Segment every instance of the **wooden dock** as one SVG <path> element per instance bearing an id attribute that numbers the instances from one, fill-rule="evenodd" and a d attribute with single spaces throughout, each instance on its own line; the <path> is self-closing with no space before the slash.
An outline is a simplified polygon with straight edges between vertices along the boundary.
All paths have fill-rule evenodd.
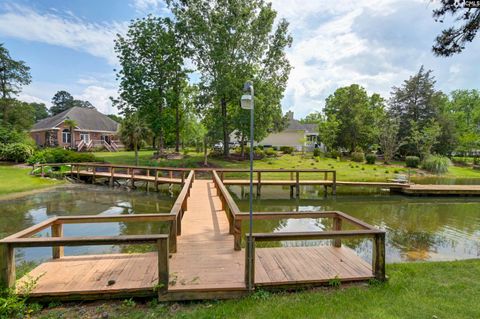
<path id="1" fill-rule="evenodd" d="M 182 300 L 231 298 L 245 295 L 251 292 L 246 279 L 245 251 L 241 242 L 241 223 L 246 217 L 231 200 L 217 173 L 213 171 L 213 180 L 195 180 L 193 170 L 185 180 L 185 184 L 170 214 L 55 217 L 4 239 L 0 241 L 0 265 L 0 285 L 12 287 L 15 283 L 14 252 L 15 247 L 31 247 L 52 246 L 53 260 L 44 262 L 18 281 L 17 287 L 34 278 L 37 283 L 30 295 L 42 299 L 90 299 L 141 296 L 157 296 L 161 300 Z M 326 284 L 335 277 L 344 282 L 364 281 L 375 277 L 382 281 L 385 277 L 385 232 L 340 212 L 304 212 L 291 218 L 334 218 L 334 230 L 300 233 L 254 234 L 249 240 L 256 242 L 267 241 L 331 239 L 333 244 L 329 246 L 307 247 L 286 247 L 254 248 L 253 288 L 260 287 L 275 289 L 288 287 L 293 288 Z M 118 222 L 142 222 L 160 220 L 171 223 L 169 234 L 102 237 L 64 237 L 61 225 L 69 223 Z M 156 252 L 137 254 L 116 254 L 85 256 L 63 256 L 63 246 L 99 245 L 97 244 L 155 244 Z M 341 245 L 341 238 L 355 238 L 359 237 L 370 238 L 374 241 L 374 253 L 372 264 L 365 262 L 350 249 Z M 277 213 L 256 213 L 256 218 L 288 218 L 287 212 Z M 39 231 L 51 227 L 52 237 L 30 237 Z M 342 230 L 342 221 L 358 226 L 359 230 Z"/>

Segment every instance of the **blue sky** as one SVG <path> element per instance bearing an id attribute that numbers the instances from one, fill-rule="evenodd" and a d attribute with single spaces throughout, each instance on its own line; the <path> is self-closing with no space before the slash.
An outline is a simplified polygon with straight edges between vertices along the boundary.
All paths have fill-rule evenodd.
<path id="1" fill-rule="evenodd" d="M 355 83 L 362 85 L 370 92 L 377 92 L 388 98 L 392 86 L 398 86 L 422 65 L 434 71 L 438 88 L 446 92 L 461 88 L 480 88 L 479 38 L 473 41 L 462 54 L 449 58 L 434 57 L 431 51 L 432 41 L 443 26 L 433 21 L 431 13 L 436 1 L 424 0 L 358 0 L 354 1 L 310 0 L 273 0 L 273 7 L 290 22 L 290 29 L 294 39 L 293 47 L 287 51 L 293 67 L 282 106 L 284 111 L 293 110 L 297 118 L 322 108 L 326 97 L 339 87 Z M 116 113 L 108 97 L 116 95 L 117 85 L 113 68 L 118 67 L 113 48 L 113 40 L 116 34 L 125 32 L 131 19 L 144 16 L 149 13 L 166 15 L 165 6 L 161 0 L 44 0 L 40 1 L 22 0 L 0 0 L 0 42 L 5 44 L 14 58 L 24 60 L 31 68 L 33 83 L 24 88 L 20 98 L 27 101 L 40 101 L 50 105 L 51 98 L 55 92 L 62 89 L 71 92 L 76 98 L 88 100 L 104 113 Z"/>

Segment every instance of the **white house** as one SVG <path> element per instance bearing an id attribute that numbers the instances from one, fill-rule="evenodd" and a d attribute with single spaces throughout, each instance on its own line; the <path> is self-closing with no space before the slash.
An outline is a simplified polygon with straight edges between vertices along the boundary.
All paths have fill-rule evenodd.
<path id="1" fill-rule="evenodd" d="M 292 111 L 288 111 L 286 115 L 288 119 L 288 123 L 285 129 L 279 132 L 271 133 L 264 139 L 258 143 L 254 143 L 261 146 L 278 148 L 284 146 L 290 146 L 295 148 L 296 150 L 301 151 L 304 146 L 308 150 L 312 150 L 316 144 L 320 145 L 318 137 L 319 134 L 318 129 L 318 124 L 303 124 L 299 121 L 294 119 L 294 114 Z M 232 141 L 238 141 L 233 132 L 229 139 Z"/>

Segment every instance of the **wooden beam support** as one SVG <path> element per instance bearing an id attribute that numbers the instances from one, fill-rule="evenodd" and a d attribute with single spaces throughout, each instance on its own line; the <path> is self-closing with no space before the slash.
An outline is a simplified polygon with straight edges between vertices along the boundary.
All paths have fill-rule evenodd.
<path id="1" fill-rule="evenodd" d="M 159 297 L 164 294 L 168 291 L 169 279 L 169 242 L 168 238 L 166 239 L 161 239 L 157 240 L 157 244 L 158 266 L 158 293 Z"/>
<path id="2" fill-rule="evenodd" d="M 63 225 L 61 224 L 53 224 L 51 227 L 51 236 L 54 237 L 63 237 Z M 54 259 L 58 259 L 63 257 L 64 255 L 64 247 L 62 246 L 55 246 L 53 247 L 52 248 L 52 258 Z"/>
<path id="3" fill-rule="evenodd" d="M 16 277 L 15 270 L 15 259 L 14 248 L 12 245 L 4 243 L 0 243 L 0 288 L 14 288 L 15 284 Z"/>
<path id="4" fill-rule="evenodd" d="M 333 220 L 333 230 L 337 231 L 341 231 L 342 227 L 342 219 L 338 217 L 334 217 Z M 341 239 L 339 238 L 333 240 L 333 246 L 336 247 L 341 247 Z"/>
<path id="5" fill-rule="evenodd" d="M 373 273 L 376 279 L 382 281 L 386 280 L 385 271 L 385 232 L 380 232 L 382 233 L 375 234 L 373 245 L 373 254 L 372 267 Z"/>

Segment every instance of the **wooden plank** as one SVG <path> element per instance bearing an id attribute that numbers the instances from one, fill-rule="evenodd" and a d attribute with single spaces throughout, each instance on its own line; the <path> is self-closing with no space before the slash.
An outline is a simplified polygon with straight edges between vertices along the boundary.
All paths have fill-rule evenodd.
<path id="1" fill-rule="evenodd" d="M 253 234 L 257 242 L 258 241 L 272 241 L 295 240 L 309 240 L 332 239 L 342 238 L 363 237 L 372 237 L 376 234 L 380 233 L 384 233 L 384 231 L 375 229 L 377 230 L 352 230 L 332 231 L 310 232 L 290 232 L 268 233 L 257 233 Z"/>
<path id="2" fill-rule="evenodd" d="M 52 235 L 50 236 L 55 237 L 63 237 L 63 225 L 61 224 L 53 224 L 51 227 Z M 64 256 L 64 247 L 62 246 L 54 246 L 56 247 L 52 247 L 52 256 L 55 260 Z"/>
<path id="3" fill-rule="evenodd" d="M 44 221 L 11 235 L 4 238 L 4 239 L 0 240 L 0 243 L 4 241 L 6 241 L 17 238 L 29 237 L 51 226 L 58 218 L 57 217 L 53 217 Z"/>

